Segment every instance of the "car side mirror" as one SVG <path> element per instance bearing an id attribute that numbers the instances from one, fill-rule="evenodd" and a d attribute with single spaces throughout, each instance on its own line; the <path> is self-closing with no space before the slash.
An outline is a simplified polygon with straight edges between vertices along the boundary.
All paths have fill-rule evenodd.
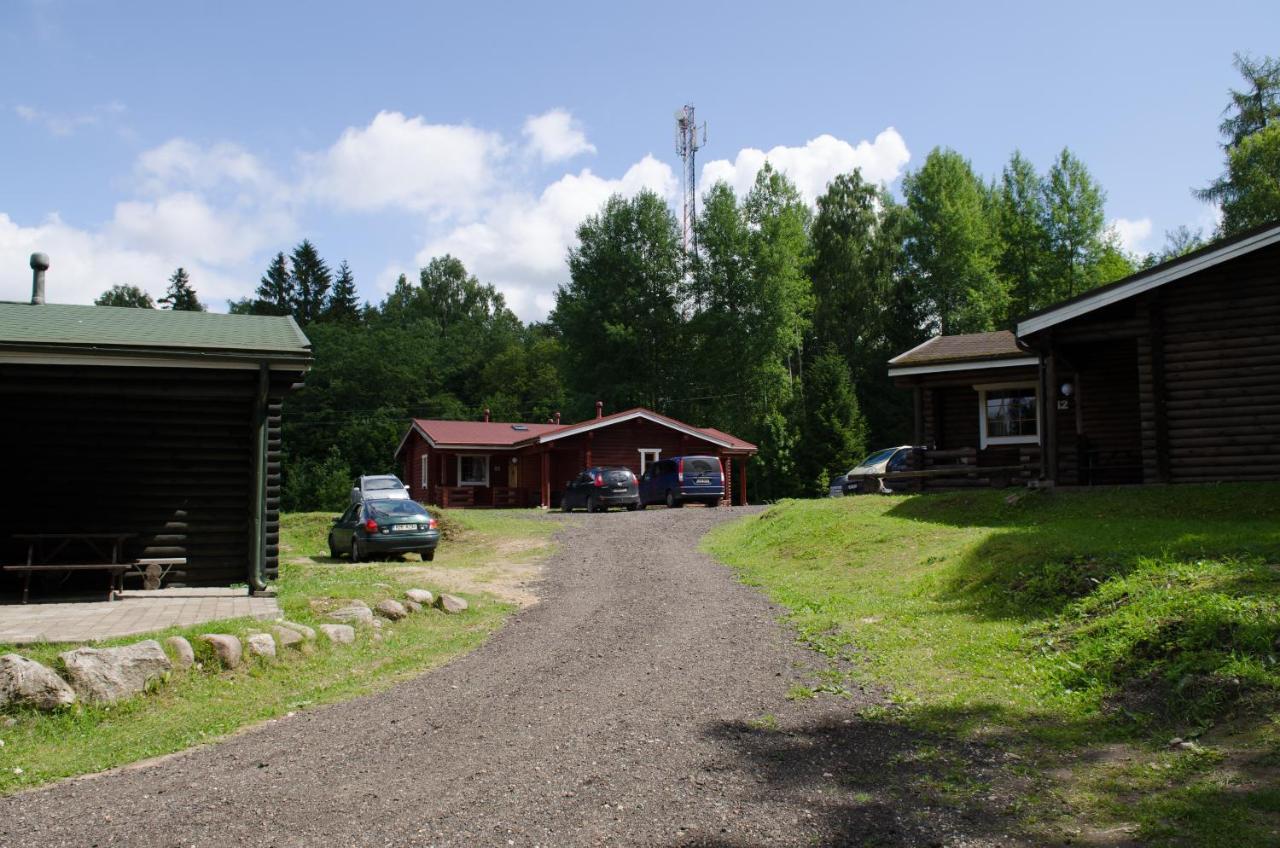
<path id="1" fill-rule="evenodd" d="M 406 485 L 403 487 L 406 492 L 410 491 L 410 486 L 406 484 Z"/>

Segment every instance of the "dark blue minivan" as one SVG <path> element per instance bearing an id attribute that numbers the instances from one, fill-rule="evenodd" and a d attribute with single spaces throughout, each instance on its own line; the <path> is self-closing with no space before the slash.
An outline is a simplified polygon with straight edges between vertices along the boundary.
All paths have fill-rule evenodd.
<path id="1" fill-rule="evenodd" d="M 724 474 L 720 460 L 713 456 L 686 456 L 661 460 L 649 465 L 642 476 L 639 485 L 641 509 L 650 504 L 664 503 L 669 507 L 680 507 L 689 502 L 702 503 L 710 507 L 718 507 L 724 495 Z"/>

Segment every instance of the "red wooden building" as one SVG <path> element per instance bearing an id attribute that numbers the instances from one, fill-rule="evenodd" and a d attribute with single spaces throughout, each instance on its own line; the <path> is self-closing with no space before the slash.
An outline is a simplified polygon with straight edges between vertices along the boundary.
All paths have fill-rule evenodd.
<path id="1" fill-rule="evenodd" d="M 556 507 L 565 484 L 585 468 L 599 465 L 628 467 L 639 476 L 650 463 L 667 456 L 704 455 L 720 457 L 726 476 L 726 502 L 746 504 L 747 463 L 757 446 L 713 428 L 699 428 L 641 407 L 605 416 L 597 403 L 597 418 L 574 424 L 540 424 L 414 419 L 396 451 L 397 463 L 414 499 L 443 506 Z"/>

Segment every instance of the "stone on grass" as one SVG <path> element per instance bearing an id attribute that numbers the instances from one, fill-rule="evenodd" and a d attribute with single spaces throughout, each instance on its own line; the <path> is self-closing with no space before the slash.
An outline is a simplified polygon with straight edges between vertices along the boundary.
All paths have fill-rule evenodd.
<path id="1" fill-rule="evenodd" d="M 462 613 L 468 609 L 468 604 L 465 599 L 442 592 L 436 600 L 436 607 L 446 613 L 453 614 Z"/>
<path id="2" fill-rule="evenodd" d="M 245 649 L 249 655 L 264 658 L 274 658 L 276 654 L 276 642 L 269 633 L 252 633 L 245 638 Z"/>
<path id="3" fill-rule="evenodd" d="M 221 634 L 205 634 L 200 637 L 201 641 L 211 646 L 219 662 L 223 668 L 230 669 L 237 667 L 242 659 L 242 646 L 240 640 L 233 635 Z"/>
<path id="4" fill-rule="evenodd" d="M 320 624 L 319 629 L 326 637 L 330 641 L 337 644 L 352 644 L 355 639 L 355 632 L 353 626 L 342 624 Z"/>
<path id="5" fill-rule="evenodd" d="M 351 604 L 335 610 L 329 613 L 329 618 L 339 622 L 348 623 L 372 624 L 374 619 L 372 610 L 362 602 Z"/>
<path id="6" fill-rule="evenodd" d="M 405 618 L 409 614 L 407 609 L 401 602 L 391 599 L 385 599 L 377 603 L 376 612 L 385 618 L 395 621 Z"/>
<path id="7" fill-rule="evenodd" d="M 419 588 L 411 588 L 405 592 L 405 596 L 412 601 L 426 606 L 430 606 L 435 602 L 435 597 L 431 591 Z"/>
<path id="8" fill-rule="evenodd" d="M 17 654 L 6 654 L 0 657 L 0 706 L 11 704 L 30 706 L 46 710 L 72 704 L 76 698 L 74 690 L 52 670 L 40 663 Z"/>
<path id="9" fill-rule="evenodd" d="M 273 626 L 272 630 L 278 643 L 280 648 L 287 648 L 304 644 L 305 640 L 302 634 L 290 628 L 281 626 Z"/>
<path id="10" fill-rule="evenodd" d="M 154 640 L 145 640 L 126 646 L 99 649 L 83 647 L 59 654 L 73 688 L 82 698 L 102 703 L 111 703 L 143 692 L 150 681 L 159 679 L 173 667 L 159 642 Z"/>
<path id="11" fill-rule="evenodd" d="M 282 621 L 279 626 L 295 631 L 308 641 L 316 639 L 316 631 L 311 627 L 306 625 L 288 621 Z"/>
<path id="12" fill-rule="evenodd" d="M 166 639 L 164 644 L 173 656 L 173 663 L 176 668 L 183 669 L 189 668 L 194 664 L 195 660 L 193 647 L 187 639 L 181 636 L 171 636 Z"/>
<path id="13" fill-rule="evenodd" d="M 404 607 L 411 613 L 421 612 L 424 608 L 423 604 L 415 601 L 406 599 L 406 600 L 402 602 Z"/>

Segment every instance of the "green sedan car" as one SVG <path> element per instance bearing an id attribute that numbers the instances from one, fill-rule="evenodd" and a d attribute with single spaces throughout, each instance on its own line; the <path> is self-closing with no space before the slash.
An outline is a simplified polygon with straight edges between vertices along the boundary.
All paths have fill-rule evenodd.
<path id="1" fill-rule="evenodd" d="M 376 556 L 418 552 L 424 561 L 432 561 L 441 537 L 437 522 L 419 503 L 408 500 L 372 500 L 354 504 L 335 521 L 329 533 L 328 542 L 331 555 L 335 558 L 348 553 L 353 564 Z"/>

